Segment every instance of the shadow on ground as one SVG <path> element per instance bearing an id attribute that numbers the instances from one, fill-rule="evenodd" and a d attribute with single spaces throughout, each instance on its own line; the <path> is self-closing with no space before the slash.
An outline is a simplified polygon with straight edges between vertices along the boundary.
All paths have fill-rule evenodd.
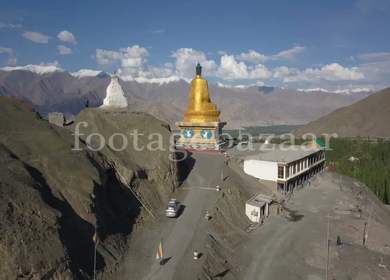
<path id="1" fill-rule="evenodd" d="M 185 205 L 180 205 L 180 207 L 177 217 L 178 218 L 182 215 L 186 207 Z"/>
<path id="2" fill-rule="evenodd" d="M 289 214 L 285 216 L 288 221 L 295 222 L 302 220 L 304 217 L 304 215 L 300 214 L 298 214 L 298 211 L 289 209 L 290 208 L 283 207 L 283 211 L 287 212 Z"/>
<path id="3" fill-rule="evenodd" d="M 194 167 L 195 163 L 195 159 L 192 157 L 192 153 L 187 151 L 183 151 L 181 150 L 176 152 L 177 166 L 179 174 L 180 184 L 181 185 L 188 177 Z"/>
<path id="4" fill-rule="evenodd" d="M 231 269 L 226 269 L 226 270 L 222 272 L 215 275 L 214 277 L 219 278 L 221 278 L 227 275 L 227 274 L 230 270 Z"/>

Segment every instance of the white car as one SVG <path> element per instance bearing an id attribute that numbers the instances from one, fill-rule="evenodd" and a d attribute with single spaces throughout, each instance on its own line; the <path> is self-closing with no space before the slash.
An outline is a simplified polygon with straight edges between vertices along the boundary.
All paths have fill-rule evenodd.
<path id="1" fill-rule="evenodd" d="M 175 199 L 171 199 L 166 208 L 166 217 L 172 217 L 174 218 L 178 216 L 180 209 L 180 202 Z"/>

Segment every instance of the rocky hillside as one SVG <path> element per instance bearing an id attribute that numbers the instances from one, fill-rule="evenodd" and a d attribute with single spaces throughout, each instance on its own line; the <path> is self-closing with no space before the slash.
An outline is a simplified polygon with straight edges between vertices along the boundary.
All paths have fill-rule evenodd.
<path id="1" fill-rule="evenodd" d="M 389 123 L 390 117 L 390 88 L 386 88 L 352 105 L 338 109 L 328 115 L 310 123 L 292 132 L 295 135 L 299 137 L 306 133 L 313 133 L 317 135 L 324 133 L 330 134 L 335 133 L 340 137 L 390 137 L 390 127 Z"/>
<path id="2" fill-rule="evenodd" d="M 260 87 L 256 86 L 244 87 L 228 87 L 221 85 L 210 84 L 209 88 L 212 102 L 222 111 L 221 118 L 228 123 L 228 127 L 268 125 L 305 124 L 328 114 L 340 107 L 350 105 L 368 96 L 367 92 L 348 94 L 337 94 L 321 91 L 301 91 L 272 87 Z M 71 119 L 83 109 L 86 97 L 90 102 L 90 107 L 97 107 L 101 105 L 105 95 L 105 91 L 111 76 L 103 72 L 95 76 L 88 76 L 78 77 L 58 68 L 53 72 L 37 73 L 26 70 L 0 71 L 0 95 L 12 96 L 27 101 L 36 107 L 39 112 L 60 111 L 66 114 L 68 119 Z M 137 81 L 121 81 L 130 109 L 147 112 L 173 126 L 176 121 L 182 120 L 184 111 L 188 103 L 189 83 L 181 79 L 173 79 L 159 82 Z"/>
<path id="3" fill-rule="evenodd" d="M 101 242 L 98 248 L 97 259 L 98 279 L 116 279 L 115 274 L 127 249 L 127 240 L 130 234 L 148 220 L 153 218 L 124 184 L 128 184 L 152 213 L 164 205 L 167 198 L 179 183 L 175 164 L 169 158 L 173 155 L 169 150 L 141 153 L 134 151 L 133 145 L 127 147 L 124 151 L 118 152 L 107 147 L 100 151 L 90 151 L 84 141 L 80 141 L 79 151 L 75 151 L 75 138 L 70 130 L 54 126 L 41 119 L 34 109 L 24 102 L 12 98 L 0 97 L 0 260 L 0 271 L 1 279 L 89 279 L 92 274 L 94 247 L 92 238 L 97 224 Z M 82 112 L 78 120 L 87 121 L 89 131 L 98 132 L 106 137 L 113 132 L 125 132 L 131 129 L 147 132 L 152 131 L 160 133 L 167 142 L 170 134 L 166 125 L 147 114 L 135 114 L 129 111 L 111 112 L 90 109 Z M 139 145 L 146 145 L 145 139 L 140 136 Z M 80 130 L 86 135 L 87 130 Z M 114 143 L 119 145 L 116 137 Z"/>

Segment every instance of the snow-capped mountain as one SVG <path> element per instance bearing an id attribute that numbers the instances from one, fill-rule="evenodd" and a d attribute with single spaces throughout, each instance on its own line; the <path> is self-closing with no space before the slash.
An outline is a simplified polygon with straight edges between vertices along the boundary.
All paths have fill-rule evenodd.
<path id="1" fill-rule="evenodd" d="M 78 79 L 86 77 L 93 77 L 97 76 L 102 73 L 106 73 L 100 70 L 96 70 L 82 69 L 77 72 L 74 72 L 70 73 L 72 76 Z"/>
<path id="2" fill-rule="evenodd" d="M 0 70 L 9 72 L 12 71 L 19 70 L 32 72 L 37 74 L 40 75 L 47 73 L 60 72 L 66 72 L 66 71 L 56 66 L 47 66 L 37 65 L 33 65 L 29 64 L 31 65 L 22 66 L 8 67 L 0 68 Z"/>
<path id="3" fill-rule="evenodd" d="M 298 89 L 298 91 L 309 92 L 324 92 L 329 93 L 346 94 L 363 93 L 370 94 L 375 92 L 376 91 L 372 88 L 355 88 L 339 89 L 331 91 L 325 89 L 319 88 L 310 88 L 308 89 Z"/>

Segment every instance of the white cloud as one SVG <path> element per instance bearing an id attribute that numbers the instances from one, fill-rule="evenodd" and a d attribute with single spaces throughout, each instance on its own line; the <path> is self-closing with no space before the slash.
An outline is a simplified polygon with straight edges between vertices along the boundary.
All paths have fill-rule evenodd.
<path id="1" fill-rule="evenodd" d="M 104 66 L 108 67 L 112 66 L 116 63 L 120 63 L 121 67 L 118 72 L 122 79 L 129 81 L 134 80 L 140 82 L 149 80 L 157 82 L 153 79 L 170 78 L 174 76 L 172 69 L 173 65 L 172 63 L 165 63 L 163 67 L 157 67 L 145 65 L 148 61 L 146 57 L 150 56 L 148 49 L 135 45 L 134 46 L 125 48 L 120 48 L 119 51 L 114 51 L 98 49 L 96 51 L 95 57 L 97 62 L 100 66 Z"/>
<path id="2" fill-rule="evenodd" d="M 137 45 L 132 46 L 134 47 L 120 48 L 119 51 L 124 53 L 125 57 L 137 58 L 138 57 L 146 57 L 150 56 L 149 52 L 145 49 L 147 48 L 140 47 Z"/>
<path id="3" fill-rule="evenodd" d="M 247 67 L 244 62 L 242 62 L 238 63 L 235 59 L 233 55 L 227 56 L 229 55 L 225 55 L 221 57 L 221 61 L 220 66 L 218 69 L 218 76 L 226 80 L 236 80 L 245 79 L 249 76 L 248 75 Z"/>
<path id="4" fill-rule="evenodd" d="M 254 69 L 248 72 L 248 68 L 244 62 L 240 62 L 238 63 L 235 59 L 233 55 L 225 55 L 221 57 L 221 62 L 217 72 L 217 76 L 222 78 L 226 80 L 244 80 L 249 79 L 253 80 L 260 79 L 267 79 L 272 77 L 272 72 L 267 69 L 264 65 L 260 64 L 256 65 Z"/>
<path id="5" fill-rule="evenodd" d="M 274 77 L 286 83 L 295 83 L 301 87 L 304 86 L 308 88 L 320 88 L 325 89 L 331 92 L 344 93 L 370 92 L 382 89 L 390 86 L 390 82 L 388 78 L 390 75 L 390 60 L 385 61 L 364 63 L 356 67 L 347 68 L 335 63 L 327 65 L 320 69 L 308 69 L 301 71 L 293 68 L 281 67 L 274 69 Z"/>
<path id="6" fill-rule="evenodd" d="M 99 65 L 104 66 L 112 66 L 114 62 L 115 62 L 123 58 L 124 54 L 120 52 L 114 51 L 104 50 L 100 49 L 96 49 L 96 53 L 95 55 L 96 61 Z"/>
<path id="7" fill-rule="evenodd" d="M 350 61 L 354 62 L 355 60 L 354 56 L 351 55 L 347 60 L 348 61 Z"/>
<path id="8" fill-rule="evenodd" d="M 11 48 L 5 47 L 0 46 L 0 54 L 3 53 L 10 55 L 9 56 L 9 57 L 7 61 L 7 65 L 15 66 L 17 63 L 17 59 L 14 55 L 14 51 Z"/>
<path id="9" fill-rule="evenodd" d="M 59 54 L 64 55 L 72 54 L 72 50 L 69 48 L 63 45 L 58 45 L 57 48 L 59 52 Z"/>
<path id="10" fill-rule="evenodd" d="M 11 57 L 14 53 L 13 50 L 11 48 L 3 47 L 0 46 L 0 53 L 5 53 L 10 55 Z"/>
<path id="11" fill-rule="evenodd" d="M 66 30 L 62 30 L 57 36 L 61 41 L 69 43 L 76 45 L 77 43 L 75 36 L 70 32 Z"/>
<path id="12" fill-rule="evenodd" d="M 20 24 L 15 24 L 17 25 L 11 24 L 9 24 L 10 28 L 20 28 L 23 26 Z"/>
<path id="13" fill-rule="evenodd" d="M 48 43 L 51 37 L 44 35 L 38 32 L 34 32 L 26 31 L 23 33 L 23 37 L 36 43 Z"/>
<path id="14" fill-rule="evenodd" d="M 119 62 L 121 63 L 122 67 L 127 68 L 138 68 L 148 61 L 142 57 L 149 57 L 150 55 L 146 48 L 140 47 L 137 45 L 132 46 L 134 47 L 121 48 L 117 51 L 104 50 L 100 49 L 96 49 L 96 53 L 95 55 L 96 61 L 100 66 L 111 67 L 114 63 Z"/>
<path id="15" fill-rule="evenodd" d="M 257 52 L 253 50 L 249 50 L 249 52 L 247 53 L 240 53 L 242 54 L 236 56 L 236 59 L 244 61 L 246 61 L 254 63 L 265 62 L 271 60 L 292 60 L 296 58 L 296 55 L 306 50 L 306 47 L 296 46 L 293 48 L 288 50 L 282 51 L 275 55 L 269 56 L 264 55 Z"/>
<path id="16" fill-rule="evenodd" d="M 46 63 L 42 62 L 38 65 L 43 66 L 51 66 L 60 67 L 60 63 L 56 60 L 53 62 Z"/>
<path id="17" fill-rule="evenodd" d="M 381 86 L 382 88 L 390 86 L 390 80 L 389 82 L 390 73 L 390 60 L 386 60 L 388 61 L 366 63 L 359 65 L 358 69 L 364 74 L 365 78 L 359 85 L 361 87 L 371 87 L 368 85 L 373 84 L 377 86 L 375 87 Z"/>
<path id="18" fill-rule="evenodd" d="M 345 67 L 337 63 L 325 65 L 317 64 L 311 68 L 301 70 L 284 66 L 277 67 L 271 71 L 264 65 L 256 61 L 265 59 L 252 50 L 244 55 L 240 54 L 240 58 L 254 61 L 254 64 L 247 65 L 245 61 L 238 61 L 234 55 L 222 55 L 219 63 L 208 59 L 205 53 L 189 48 L 179 48 L 170 55 L 176 59 L 174 63 L 165 63 L 160 67 L 147 65 L 149 53 L 147 49 L 136 45 L 128 48 L 121 48 L 117 51 L 97 49 L 94 57 L 101 66 L 109 66 L 120 65 L 120 76 L 127 80 L 134 80 L 140 82 L 148 82 L 176 81 L 181 78 L 187 80 L 193 79 L 195 75 L 195 67 L 198 62 L 202 65 L 204 77 L 217 77 L 225 81 L 249 81 L 254 85 L 264 85 L 264 81 L 271 80 L 279 80 L 285 84 L 293 84 L 300 88 L 328 90 L 333 92 L 337 90 L 341 92 L 348 87 L 348 92 L 357 92 L 361 89 L 378 89 L 390 85 L 388 79 L 390 75 L 390 60 L 378 61 L 375 60 L 387 58 L 387 53 L 361 56 L 371 62 L 363 64 L 356 67 Z M 306 48 L 296 46 L 292 49 L 267 57 L 271 60 L 293 59 Z"/>
<path id="19" fill-rule="evenodd" d="M 147 78 L 147 79 L 158 78 L 167 78 L 173 76 L 173 74 L 172 69 L 170 69 L 162 67 L 154 67 L 150 66 L 140 70 L 138 72 L 138 77 Z"/>
<path id="20" fill-rule="evenodd" d="M 264 65 L 260 64 L 257 64 L 253 70 L 249 72 L 249 79 L 267 79 L 271 77 L 272 77 L 272 72 L 267 69 Z"/>
<path id="21" fill-rule="evenodd" d="M 369 61 L 383 61 L 390 60 L 390 52 L 382 52 L 380 53 L 372 53 L 360 54 L 358 57 L 361 59 Z"/>
<path id="22" fill-rule="evenodd" d="M 121 64 L 123 68 L 140 68 L 143 64 L 143 59 L 140 57 L 136 58 L 124 58 L 121 60 Z"/>
<path id="23" fill-rule="evenodd" d="M 237 59 L 239 60 L 248 61 L 254 63 L 264 62 L 270 60 L 271 58 L 272 57 L 268 57 L 253 50 L 249 50 L 249 53 L 241 53 L 241 54 L 236 56 Z"/>
<path id="24" fill-rule="evenodd" d="M 225 55 L 228 54 L 224 51 L 218 51 L 218 55 Z"/>
<path id="25" fill-rule="evenodd" d="M 288 68 L 284 66 L 274 69 L 274 78 L 281 80 L 285 83 L 295 83 L 304 82 L 313 83 L 321 81 L 326 81 L 330 82 L 339 81 L 364 80 L 365 76 L 362 72 L 359 71 L 357 67 L 347 68 L 335 63 L 323 66 L 321 69 L 315 68 L 316 69 L 309 68 L 303 71 L 293 68 Z"/>
<path id="26" fill-rule="evenodd" d="M 173 68 L 173 64 L 171 63 L 166 63 L 163 65 L 167 68 Z"/>
<path id="27" fill-rule="evenodd" d="M 20 28 L 23 26 L 19 24 L 10 24 L 12 23 L 7 24 L 0 22 L 0 29 L 5 28 Z"/>
<path id="28" fill-rule="evenodd" d="M 276 55 L 273 56 L 274 58 L 279 59 L 286 59 L 290 60 L 295 59 L 296 55 L 306 50 L 306 47 L 296 46 L 294 48 L 284 51 L 282 51 Z"/>
<path id="29" fill-rule="evenodd" d="M 157 33 L 158 34 L 163 33 L 166 31 L 163 29 L 159 30 L 149 30 L 148 33 Z"/>
<path id="30" fill-rule="evenodd" d="M 203 75 L 208 76 L 214 75 L 214 71 L 217 70 L 217 64 L 212 60 L 207 60 L 206 55 L 202 52 L 194 50 L 191 48 L 180 48 L 171 55 L 176 58 L 175 67 L 176 65 L 177 75 L 186 78 L 193 78 L 195 74 L 195 68 L 198 62 L 202 65 L 202 69 Z"/>

